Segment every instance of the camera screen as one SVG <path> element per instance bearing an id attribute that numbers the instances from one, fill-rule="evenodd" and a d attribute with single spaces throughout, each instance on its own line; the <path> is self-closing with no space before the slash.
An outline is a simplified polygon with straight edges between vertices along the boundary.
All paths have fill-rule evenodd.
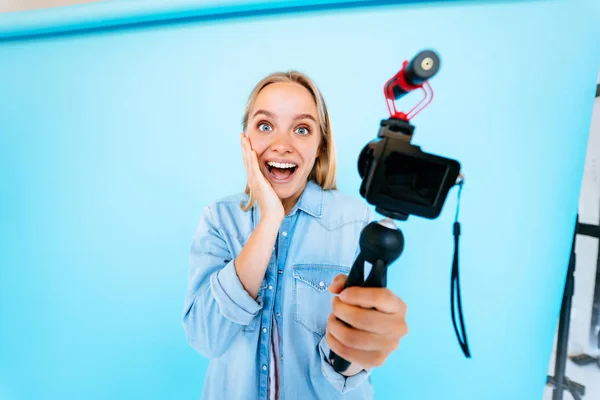
<path id="1" fill-rule="evenodd" d="M 431 160 L 427 160 L 406 153 L 390 152 L 385 162 L 384 175 L 384 183 L 381 187 L 382 194 L 392 198 L 429 207 L 434 206 L 447 173 L 448 166 Z"/>

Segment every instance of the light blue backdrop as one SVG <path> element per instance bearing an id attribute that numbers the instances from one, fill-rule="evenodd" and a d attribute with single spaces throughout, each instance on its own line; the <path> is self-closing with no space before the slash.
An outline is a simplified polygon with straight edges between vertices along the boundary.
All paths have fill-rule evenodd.
<path id="1" fill-rule="evenodd" d="M 383 83 L 400 69 L 402 62 L 424 48 L 434 48 L 442 57 L 442 69 L 432 82 L 436 94 L 433 103 L 413 121 L 417 127 L 414 142 L 429 151 L 461 160 L 466 178 L 462 204 L 461 280 L 464 310 L 473 359 L 464 359 L 455 337 L 450 318 L 451 229 L 457 196 L 453 189 L 442 214 L 436 221 L 413 219 L 402 225 L 408 243 L 402 258 L 390 268 L 389 286 L 408 303 L 410 333 L 386 365 L 373 373 L 377 399 L 512 400 L 541 399 L 557 321 L 579 193 L 600 55 L 599 7 L 595 0 L 566 1 L 434 2 L 348 8 L 279 14 L 260 14 L 287 2 L 236 5 L 232 1 L 215 10 L 198 1 L 115 2 L 0 16 L 0 399 L 197 399 L 207 362 L 186 344 L 181 322 L 191 238 L 203 207 L 215 198 L 244 189 L 244 175 L 238 136 L 244 103 L 253 83 L 271 71 L 293 68 L 306 72 L 318 82 L 329 104 L 337 142 L 340 189 L 358 196 L 359 178 L 355 164 L 360 149 L 377 134 L 379 120 L 388 116 L 382 92 Z M 22 35 L 95 27 L 98 31 L 33 37 Z M 234 10 L 264 9 L 241 19 L 222 18 Z M 108 29 L 112 24 L 162 20 L 129 29 Z M 188 16 L 187 23 L 170 24 L 168 17 Z M 201 20 L 207 10 L 221 17 Z M 405 109 L 414 97 L 397 104 Z M 315 6 L 322 2 L 296 2 Z"/>

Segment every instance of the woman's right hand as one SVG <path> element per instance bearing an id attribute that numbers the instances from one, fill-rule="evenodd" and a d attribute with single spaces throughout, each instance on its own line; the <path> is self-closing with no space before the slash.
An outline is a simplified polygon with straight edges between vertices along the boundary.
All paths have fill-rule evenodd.
<path id="1" fill-rule="evenodd" d="M 261 218 L 268 218 L 274 221 L 282 221 L 285 215 L 283 205 L 280 199 L 270 183 L 264 176 L 260 168 L 256 152 L 252 149 L 251 144 L 246 135 L 242 131 L 241 138 L 243 160 L 247 175 L 247 180 L 249 188 L 257 202 L 261 211 Z"/>

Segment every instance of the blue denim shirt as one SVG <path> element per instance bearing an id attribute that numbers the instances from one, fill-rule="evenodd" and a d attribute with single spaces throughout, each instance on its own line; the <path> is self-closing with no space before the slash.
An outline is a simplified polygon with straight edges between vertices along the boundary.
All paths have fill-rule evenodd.
<path id="1" fill-rule="evenodd" d="M 280 399 L 368 400 L 374 398 L 369 371 L 364 370 L 349 378 L 336 372 L 327 361 L 329 350 L 325 337 L 327 321 L 333 296 L 328 289 L 334 277 L 341 273 L 348 274 L 359 251 L 358 241 L 362 228 L 372 220 L 373 211 L 362 199 L 344 194 L 337 190 L 325 190 L 310 180 L 296 205 L 284 219 L 257 299 L 253 299 L 243 288 L 235 271 L 234 262 L 260 218 L 260 211 L 257 205 L 247 212 L 241 210 L 240 203 L 248 198 L 243 193 L 220 199 L 205 208 L 192 243 L 188 288 L 183 313 L 183 324 L 188 344 L 210 360 L 203 387 L 202 400 L 269 400 L 269 387 L 271 326 L 274 318 L 280 334 L 279 384 Z"/>

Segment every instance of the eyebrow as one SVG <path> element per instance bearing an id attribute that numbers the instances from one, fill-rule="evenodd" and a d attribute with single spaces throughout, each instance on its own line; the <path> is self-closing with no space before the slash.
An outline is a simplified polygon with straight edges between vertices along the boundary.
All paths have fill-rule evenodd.
<path id="1" fill-rule="evenodd" d="M 254 113 L 253 118 L 260 114 L 262 114 L 270 118 L 276 119 L 274 114 L 270 112 L 265 110 L 259 109 Z M 315 122 L 317 122 L 314 116 L 310 115 L 312 114 L 303 113 L 298 115 L 293 119 L 296 120 L 305 119 L 309 119 Z"/>

